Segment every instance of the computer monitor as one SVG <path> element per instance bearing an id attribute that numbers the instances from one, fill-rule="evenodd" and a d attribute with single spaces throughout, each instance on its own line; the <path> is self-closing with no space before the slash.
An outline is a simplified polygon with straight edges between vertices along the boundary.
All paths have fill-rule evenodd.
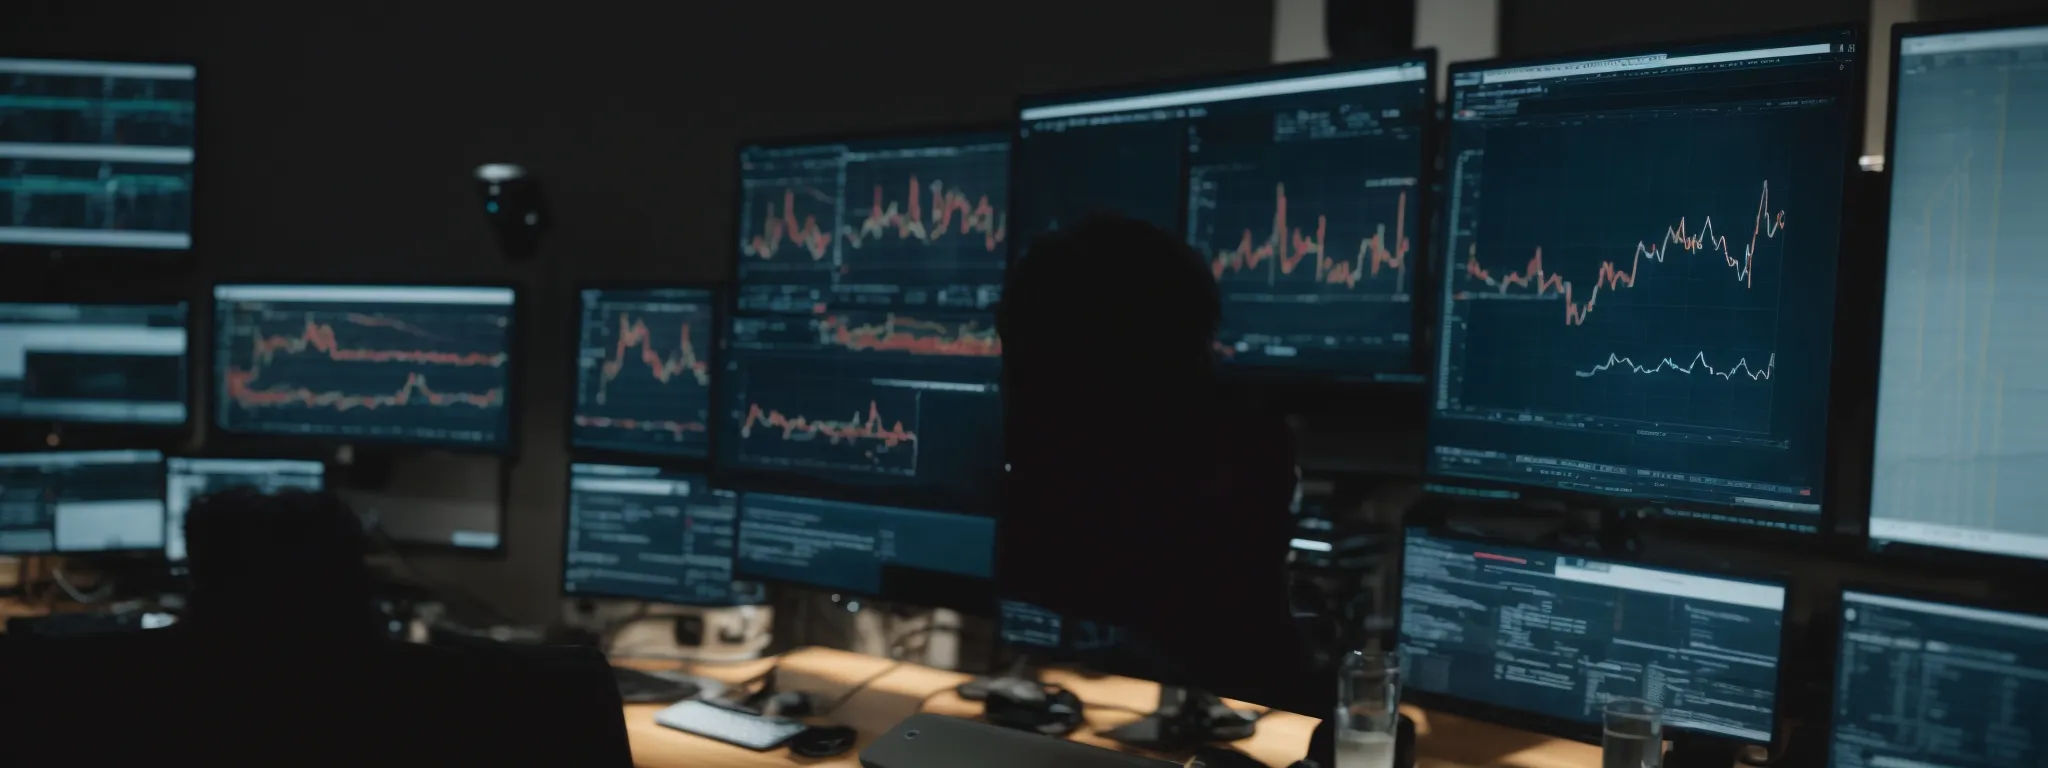
<path id="1" fill-rule="evenodd" d="M 115 450 L 107 451 L 59 451 L 0 454 L 0 554 L 59 554 L 161 550 L 165 545 L 165 471 L 163 454 L 153 450 Z"/>
<path id="2" fill-rule="evenodd" d="M 39 303 L 0 304 L 0 419 L 60 423 L 84 422 L 135 425 L 180 426 L 187 421 L 187 304 L 181 303 L 156 304 L 107 304 Z"/>
<path id="3" fill-rule="evenodd" d="M 1021 254 L 1031 238 L 1101 210 L 1129 215 L 1183 235 L 1208 260 L 1224 301 L 1218 347 L 1227 366 L 1247 371 L 1329 375 L 1367 381 L 1421 382 L 1421 355 L 1413 340 L 1416 321 L 1415 287 L 1425 271 L 1429 160 L 1427 134 L 1432 119 L 1434 54 L 1424 50 L 1389 60 L 1283 68 L 1178 83 L 1026 98 L 1020 102 L 1016 150 L 1014 253 Z"/>
<path id="4" fill-rule="evenodd" d="M 1529 546 L 1500 545 L 1410 527 L 1404 544 L 1399 637 L 1408 667 L 1407 689 L 1424 705 L 1598 744 L 1605 701 L 1615 697 L 1643 698 L 1665 707 L 1665 728 L 1685 734 L 1748 743 L 1769 744 L 1776 721 L 1786 593 L 1784 582 L 1712 575 L 1575 555 Z"/>
<path id="5" fill-rule="evenodd" d="M 1860 145 L 1861 55 L 1854 30 L 1843 29 L 1697 45 L 1673 45 L 1601 56 L 1455 64 L 1450 68 L 1442 279 L 1435 337 L 1437 370 L 1429 400 L 1427 472 L 1460 491 L 1625 500 L 1661 516 L 1812 532 L 1821 529 L 1827 464 L 1833 334 L 1845 191 Z"/>
<path id="6" fill-rule="evenodd" d="M 1000 132 L 971 131 L 741 148 L 735 311 L 726 323 L 718 448 L 719 484 L 745 490 L 798 493 L 964 511 L 988 509 L 1001 474 L 1000 353 L 993 312 L 1006 264 L 1008 137 Z"/>
<path id="7" fill-rule="evenodd" d="M 2048 734 L 2043 731 L 2044 705 L 2048 705 L 2048 615 L 1991 608 L 1949 598 L 1924 599 L 1885 592 L 1848 589 L 1843 594 L 1834 687 L 1829 765 L 1835 768 L 1902 768 L 1939 765 L 1949 768 L 1995 768 L 2041 764 L 2048 756 Z"/>
<path id="8" fill-rule="evenodd" d="M 197 70 L 192 64 L 0 58 L 0 99 L 5 99 L 7 119 L 0 123 L 0 254 L 106 249 L 136 252 L 182 252 L 193 248 Z"/>
<path id="9" fill-rule="evenodd" d="M 985 613 L 993 601 L 994 519 L 987 517 L 761 493 L 743 493 L 740 498 L 736 576 L 914 604 L 958 608 Z"/>
<path id="10" fill-rule="evenodd" d="M 166 491 L 167 511 L 164 530 L 164 552 L 166 560 L 176 567 L 186 561 L 185 517 L 193 502 L 202 496 L 237 488 L 250 488 L 266 493 L 288 490 L 318 491 L 323 489 L 325 467 L 321 462 L 270 458 L 199 458 L 173 457 L 168 460 Z"/>
<path id="11" fill-rule="evenodd" d="M 2048 111 L 2039 106 L 2048 84 L 2048 18 L 2043 26 L 1999 27 L 1944 25 L 1900 26 L 1895 35 L 1891 146 L 1886 160 L 1892 183 L 1887 265 L 1885 270 L 1869 534 L 1879 548 L 1910 551 L 1926 548 L 2048 561 L 2048 432 L 2048 372 L 2033 364 L 2041 348 L 2038 329 L 2048 322 L 2048 268 L 2037 268 L 2031 255 L 2048 242 L 2048 218 L 2039 193 L 2048 190 Z"/>
<path id="12" fill-rule="evenodd" d="M 578 463 L 571 465 L 562 585 L 564 595 L 624 598 L 694 606 L 722 606 L 763 603 L 766 593 L 758 584 L 733 582 L 737 494 L 711 488 L 704 476 L 647 466 Z"/>
<path id="13" fill-rule="evenodd" d="M 515 291 L 510 287 L 287 285 L 220 285 L 215 287 L 215 425 L 226 432 L 342 442 L 393 442 L 504 452 L 512 447 L 509 395 L 512 383 Z"/>
<path id="14" fill-rule="evenodd" d="M 638 286 L 632 287 L 586 287 L 579 290 L 579 327 L 574 408 L 571 417 L 571 446 L 580 449 L 701 459 L 708 458 L 717 292 L 707 288 Z"/>

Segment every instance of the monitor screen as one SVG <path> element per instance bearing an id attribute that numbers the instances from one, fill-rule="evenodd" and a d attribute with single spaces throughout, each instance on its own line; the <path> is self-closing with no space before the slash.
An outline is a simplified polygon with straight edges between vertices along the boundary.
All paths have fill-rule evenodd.
<path id="1" fill-rule="evenodd" d="M 1844 593 L 1832 712 L 1831 765 L 1835 768 L 1995 768 L 2041 765 L 2048 757 L 2048 731 L 2043 728 L 2048 705 L 2048 616 L 1985 609 L 1953 603 L 1913 599 L 1850 590 Z"/>
<path id="2" fill-rule="evenodd" d="M 149 450 L 0 453 L 0 553 L 80 553 L 139 550 L 159 550 L 165 546 L 165 471 L 163 454 Z"/>
<path id="3" fill-rule="evenodd" d="M 571 439 L 573 447 L 694 458 L 708 458 L 715 292 L 707 289 L 670 288 L 586 289 L 579 291 L 580 322 L 576 388 Z"/>
<path id="4" fill-rule="evenodd" d="M 1413 289 L 1421 273 L 1426 133 L 1432 118 L 1431 58 L 1421 55 L 1397 60 L 1289 70 L 1109 93 L 1025 99 L 1019 117 L 1014 205 L 1020 250 L 1032 237 L 1101 210 L 1125 214 L 1181 234 L 1208 260 L 1224 300 L 1218 349 L 1227 365 L 1292 372 L 1314 371 L 1368 379 L 1421 381 L 1412 341 L 1415 319 Z"/>
<path id="5" fill-rule="evenodd" d="M 1860 60 L 1852 30 L 1704 46 L 1672 46 L 1635 56 L 1511 65 L 1456 65 L 1451 70 L 1442 289 L 1427 469 L 1439 477 L 1641 500 L 1666 514 L 1811 532 L 1819 528 L 1825 467 L 1837 266 L 1845 187 L 1859 128 Z"/>
<path id="6" fill-rule="evenodd" d="M 110 248 L 181 252 L 192 247 L 196 131 L 197 67 L 190 65 L 0 58 L 0 250 L 10 246 Z"/>
<path id="7" fill-rule="evenodd" d="M 324 484 L 324 465 L 316 461 L 271 459 L 212 458 L 189 458 L 173 457 L 168 460 L 168 480 L 166 484 L 167 510 L 164 533 L 165 559 L 174 564 L 186 561 L 185 516 L 194 501 L 203 496 L 235 488 L 252 488 L 267 494 L 285 490 L 320 491 Z"/>
<path id="8" fill-rule="evenodd" d="M 711 488 L 702 475 L 675 472 L 653 467 L 577 463 L 571 468 L 563 573 L 564 594 L 629 598 L 685 605 L 712 606 L 761 603 L 766 595 L 760 585 L 733 582 L 737 494 Z"/>
<path id="9" fill-rule="evenodd" d="M 1874 544 L 1904 543 L 2048 561 L 2048 395 L 2048 371 L 2032 364 L 2043 347 L 2040 330 L 2048 319 L 2048 266 L 2035 267 L 2033 254 L 2048 244 L 2048 218 L 2041 217 L 2041 195 L 2048 185 L 2048 26 L 1902 36 L 1898 50 L 1894 131 L 1888 163 L 1892 185 L 1869 532 Z"/>
<path id="10" fill-rule="evenodd" d="M 187 420 L 187 305 L 29 303 L 0 305 L 0 419 L 181 426 Z"/>
<path id="11" fill-rule="evenodd" d="M 741 496 L 737 570 L 738 576 L 785 582 L 917 604 L 984 606 L 992 586 L 995 527 L 993 518 L 757 493 L 746 493 Z"/>
<path id="12" fill-rule="evenodd" d="M 215 352 L 216 424 L 225 431 L 341 441 L 388 441 L 501 450 L 509 447 L 511 418 L 508 406 L 515 292 L 505 287 L 217 285 L 216 289 Z"/>
<path id="13" fill-rule="evenodd" d="M 1756 743 L 1769 743 L 1774 729 L 1786 588 L 1782 583 L 1721 577 L 1593 559 L 1551 551 L 1470 541 L 1410 528 L 1405 543 L 1399 632 L 1413 690 L 1533 717 L 1577 738 L 1597 737 L 1605 701 L 1615 697 L 1642 698 L 1664 706 L 1666 727 Z"/>

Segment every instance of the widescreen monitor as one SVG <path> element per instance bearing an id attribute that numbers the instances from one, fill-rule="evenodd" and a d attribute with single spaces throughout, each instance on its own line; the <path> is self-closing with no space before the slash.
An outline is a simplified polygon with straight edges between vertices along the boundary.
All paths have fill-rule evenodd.
<path id="1" fill-rule="evenodd" d="M 117 249 L 136 252 L 180 252 L 192 249 L 196 144 L 197 67 L 190 64 L 0 58 L 0 254 L 32 251 L 46 253 L 83 249 Z"/>
<path id="2" fill-rule="evenodd" d="M 510 450 L 515 293 L 510 287 L 287 285 L 220 285 L 215 287 L 214 420 L 224 432 L 337 442 L 390 442 L 491 451 Z"/>
<path id="3" fill-rule="evenodd" d="M 993 604 L 994 519 L 988 517 L 762 493 L 743 493 L 740 502 L 736 575 L 740 578 L 779 582 L 912 604 L 959 608 L 984 612 Z"/>
<path id="4" fill-rule="evenodd" d="M 0 554 L 59 554 L 161 550 L 165 545 L 165 470 L 163 454 L 153 450 L 115 450 L 107 451 L 59 451 L 0 454 Z"/>
<path id="5" fill-rule="evenodd" d="M 260 458 L 199 458 L 173 457 L 168 460 L 166 491 L 167 511 L 164 530 L 164 552 L 166 560 L 175 566 L 187 560 L 184 520 L 193 503 L 201 497 L 225 491 L 244 488 L 271 494 L 285 490 L 316 491 L 323 490 L 325 467 L 320 461 Z"/>
<path id="6" fill-rule="evenodd" d="M 1071 224 L 1094 212 L 1114 212 L 1145 220 L 1185 237 L 1208 262 L 1224 301 L 1218 348 L 1225 365 L 1248 371 L 1327 375 L 1364 381 L 1420 382 L 1422 370 L 1415 342 L 1416 290 L 1427 256 L 1428 136 L 1433 102 L 1433 54 L 1420 52 L 1392 60 L 1290 68 L 1166 85 L 1025 98 L 1018 114 L 1013 253 L 1021 255 L 1033 236 Z"/>
<path id="7" fill-rule="evenodd" d="M 649 287 L 583 288 L 579 291 L 579 320 L 574 405 L 571 417 L 571 445 L 578 449 L 702 459 L 708 457 L 717 292 L 707 288 Z"/>
<path id="8" fill-rule="evenodd" d="M 1598 744 L 1604 704 L 1615 696 L 1645 699 L 1665 707 L 1664 728 L 1738 742 L 1769 744 L 1775 729 L 1787 587 L 1781 582 L 1711 575 L 1602 559 L 1531 547 L 1487 543 L 1410 528 L 1404 546 L 1399 623 L 1400 646 L 1407 659 L 1407 686 L 1423 705 L 1497 720 Z"/>
<path id="9" fill-rule="evenodd" d="M 1887 161 L 1892 183 L 1869 528 L 1873 545 L 1906 551 L 1922 547 L 2048 561 L 2048 367 L 2038 365 L 2048 320 L 2048 269 L 2033 256 L 2048 245 L 2048 219 L 2042 196 L 2048 185 L 2048 26 L 1988 28 L 1900 27 L 1896 43 L 1892 135 Z"/>
<path id="10" fill-rule="evenodd" d="M 712 488 L 704 476 L 648 466 L 578 463 L 571 466 L 563 567 L 563 594 L 627 598 L 683 605 L 718 606 L 761 603 L 766 592 L 757 584 L 733 582 L 737 494 Z"/>
<path id="11" fill-rule="evenodd" d="M 1442 253 L 1426 470 L 1460 489 L 1487 493 L 1619 499 L 1662 515 L 1812 533 L 1821 527 L 1826 475 L 1836 295 L 1845 192 L 1860 141 L 1861 54 L 1853 30 L 1845 29 L 1700 45 L 1675 45 L 1605 56 L 1454 65 L 1450 71 Z"/>
<path id="12" fill-rule="evenodd" d="M 2048 760 L 2048 615 L 1988 608 L 1945 598 L 1927 599 L 1852 589 L 1843 593 L 1831 716 L 1830 763 L 1833 768 L 2000 768 L 2041 765 Z"/>
<path id="13" fill-rule="evenodd" d="M 743 489 L 814 494 L 960 510 L 987 508 L 1001 472 L 1000 353 L 993 314 L 1007 260 L 1009 136 L 972 131 L 745 147 L 740 150 L 740 193 L 734 311 L 725 323 L 717 444 L 720 483 Z"/>
<path id="14" fill-rule="evenodd" d="M 25 303 L 0 305 L 0 419 L 57 423 L 78 422 L 136 425 L 180 426 L 187 422 L 187 304 L 115 304 Z"/>

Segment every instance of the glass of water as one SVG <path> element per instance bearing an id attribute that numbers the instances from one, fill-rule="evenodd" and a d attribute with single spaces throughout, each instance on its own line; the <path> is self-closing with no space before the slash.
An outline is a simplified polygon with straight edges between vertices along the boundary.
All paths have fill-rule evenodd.
<path id="1" fill-rule="evenodd" d="M 1663 742 L 1661 730 L 1664 712 L 1662 706 L 1640 699 L 1618 697 L 1610 700 L 1605 704 L 1602 750 L 1603 768 L 1661 768 L 1663 761 Z"/>
<path id="2" fill-rule="evenodd" d="M 1393 651 L 1354 651 L 1346 657 L 1340 669 L 1338 719 L 1335 727 L 1337 768 L 1391 768 L 1394 764 L 1402 679 L 1401 656 Z"/>

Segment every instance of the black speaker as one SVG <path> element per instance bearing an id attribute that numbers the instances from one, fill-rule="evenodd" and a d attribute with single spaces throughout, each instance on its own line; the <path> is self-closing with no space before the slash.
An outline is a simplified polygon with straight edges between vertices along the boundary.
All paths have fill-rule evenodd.
<path id="1" fill-rule="evenodd" d="M 1417 0 L 1325 0 L 1325 27 L 1326 41 L 1332 59 L 1341 60 L 1373 59 L 1399 55 L 1413 49 Z"/>

